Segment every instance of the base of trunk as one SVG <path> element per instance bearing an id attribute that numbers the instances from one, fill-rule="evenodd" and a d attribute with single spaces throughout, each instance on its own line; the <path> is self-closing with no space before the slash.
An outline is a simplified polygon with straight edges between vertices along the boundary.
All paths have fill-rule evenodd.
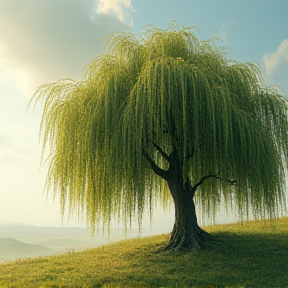
<path id="1" fill-rule="evenodd" d="M 198 226 L 193 229 L 190 225 L 190 229 L 187 229 L 179 227 L 175 224 L 168 243 L 161 250 L 161 251 L 165 251 L 178 252 L 183 250 L 200 249 L 204 249 L 208 241 L 212 239 L 211 238 L 210 234 L 205 231 Z"/>
<path id="2" fill-rule="evenodd" d="M 184 185 L 180 182 L 176 182 L 168 183 L 174 201 L 175 211 L 175 221 L 173 229 L 168 244 L 161 251 L 176 251 L 196 249 L 200 249 L 204 248 L 206 243 L 211 239 L 210 235 L 205 231 L 199 227 L 197 219 L 195 206 L 193 196 L 194 198 L 195 190 L 190 186 L 190 182 L 186 182 L 186 185 Z"/>

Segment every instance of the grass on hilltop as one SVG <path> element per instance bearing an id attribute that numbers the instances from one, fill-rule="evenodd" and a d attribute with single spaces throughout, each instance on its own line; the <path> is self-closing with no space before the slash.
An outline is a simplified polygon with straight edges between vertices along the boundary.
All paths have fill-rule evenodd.
<path id="1" fill-rule="evenodd" d="M 49 287 L 54 288 L 75 287 L 110 287 L 216 287 L 288 287 L 288 217 L 275 220 L 272 224 L 268 221 L 262 221 L 246 222 L 242 225 L 238 224 L 221 225 L 205 228 L 208 232 L 212 233 L 214 240 L 205 250 L 194 250 L 188 253 L 156 253 L 168 240 L 169 235 L 164 235 L 123 241 L 94 249 L 57 256 L 44 257 L 35 259 L 23 260 L 0 265 L 0 288 L 20 287 Z"/>

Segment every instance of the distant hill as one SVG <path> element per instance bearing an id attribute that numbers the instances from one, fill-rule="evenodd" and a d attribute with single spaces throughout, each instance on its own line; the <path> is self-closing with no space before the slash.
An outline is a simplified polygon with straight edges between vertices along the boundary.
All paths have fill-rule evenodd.
<path id="1" fill-rule="evenodd" d="M 49 248 L 42 245 L 29 244 L 10 238 L 0 238 L 0 262 L 11 261 L 17 259 L 26 258 L 30 258 L 34 257 L 47 255 L 55 253 L 55 251 Z"/>
<path id="2" fill-rule="evenodd" d="M 122 229 L 111 229 L 110 233 L 110 237 L 101 233 L 92 238 L 91 229 L 75 227 L 40 227 L 13 222 L 6 222 L 0 221 L 0 263 L 13 260 L 54 254 L 65 253 L 72 251 L 77 251 L 100 246 L 123 239 L 130 238 L 138 236 L 138 229 L 129 231 L 126 236 Z"/>
<path id="3" fill-rule="evenodd" d="M 24 224 L 19 222 L 5 221 L 0 221 L 0 226 L 27 226 Z"/>

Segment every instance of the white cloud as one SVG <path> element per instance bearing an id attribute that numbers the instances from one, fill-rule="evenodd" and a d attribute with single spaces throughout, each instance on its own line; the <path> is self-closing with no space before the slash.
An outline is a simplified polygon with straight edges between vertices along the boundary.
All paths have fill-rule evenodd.
<path id="1" fill-rule="evenodd" d="M 282 42 L 274 53 L 265 53 L 262 58 L 263 64 L 263 73 L 265 81 L 268 85 L 272 85 L 282 94 L 288 97 L 288 81 L 287 83 L 288 75 L 288 39 L 282 40 Z"/>
<path id="2" fill-rule="evenodd" d="M 288 39 L 285 39 L 280 45 L 275 53 L 265 53 L 263 56 L 263 61 L 265 66 L 266 74 L 267 76 L 271 76 L 275 73 L 278 68 L 279 70 L 279 66 L 283 64 L 287 66 L 287 75 L 286 75 L 288 78 Z"/>
<path id="3" fill-rule="evenodd" d="M 132 5 L 130 0 L 97 0 L 97 13 L 100 14 L 105 14 L 114 15 L 122 22 L 129 25 L 133 26 L 133 22 L 130 18 L 131 11 L 132 12 L 134 12 L 134 9 Z"/>
<path id="4" fill-rule="evenodd" d="M 53 82 L 61 78 L 72 78 L 78 80 L 83 79 L 84 72 L 84 68 L 91 63 L 94 58 L 102 52 L 102 44 L 106 35 L 117 30 L 127 31 L 129 28 L 128 24 L 120 20 L 121 17 L 126 17 L 124 10 L 131 8 L 130 2 L 116 3 L 116 10 L 118 14 L 108 13 L 111 5 L 103 4 L 99 6 L 103 11 L 102 15 L 96 14 L 92 20 L 90 16 L 92 8 L 91 3 L 96 3 L 92 0 L 46 1 L 24 0 L 2 0 L 0 3 L 0 68 L 6 70 L 10 76 L 10 81 L 22 88 L 24 91 L 30 94 L 40 85 L 44 83 Z M 121 15 L 119 11 L 123 11 Z"/>

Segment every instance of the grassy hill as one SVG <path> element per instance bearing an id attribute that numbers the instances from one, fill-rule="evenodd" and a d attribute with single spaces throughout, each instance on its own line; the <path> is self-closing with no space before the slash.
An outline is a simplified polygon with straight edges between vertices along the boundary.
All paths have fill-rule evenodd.
<path id="1" fill-rule="evenodd" d="M 153 287 L 227 287 L 288 287 L 288 217 L 275 220 L 272 224 L 268 221 L 245 222 L 243 225 L 239 224 L 220 225 L 204 228 L 213 235 L 214 241 L 204 250 L 173 254 L 169 253 L 157 253 L 160 247 L 167 242 L 169 235 L 163 235 L 151 237 L 127 240 L 89 250 L 61 255 L 18 261 L 0 265 L 0 287 L 31 287 L 63 287 Z"/>
<path id="2" fill-rule="evenodd" d="M 114 242 L 125 239 L 125 237 L 130 238 L 138 237 L 138 229 L 133 229 L 126 234 L 120 229 L 113 228 L 110 232 L 111 237 L 109 240 L 107 233 L 98 232 L 93 239 L 90 229 L 73 227 L 42 227 L 26 225 L 20 223 L 0 221 L 0 263 L 29 257 L 33 257 L 64 253 L 68 251 L 81 251 L 105 245 L 113 241 Z"/>
<path id="3" fill-rule="evenodd" d="M 10 238 L 0 238 L 0 262 L 10 260 L 18 259 L 22 258 L 40 256 L 45 255 L 52 254 L 54 251 L 46 247 L 41 245 L 29 244 Z"/>

